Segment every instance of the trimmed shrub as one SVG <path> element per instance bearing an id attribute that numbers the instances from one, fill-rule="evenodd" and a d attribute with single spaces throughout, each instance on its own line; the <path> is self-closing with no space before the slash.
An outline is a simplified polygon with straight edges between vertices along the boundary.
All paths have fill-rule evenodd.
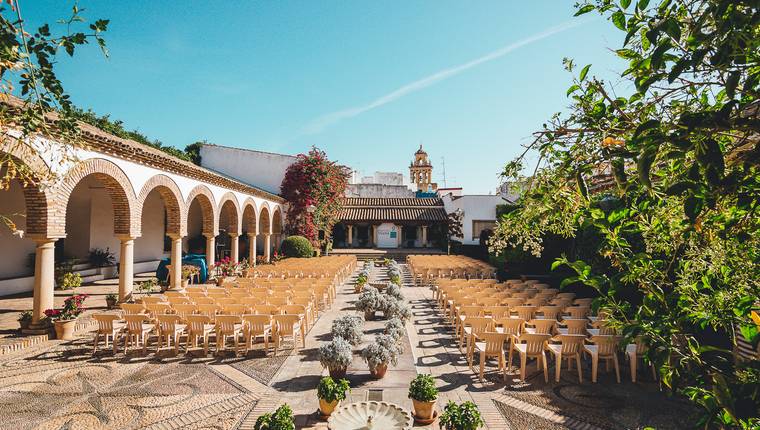
<path id="1" fill-rule="evenodd" d="M 288 257 L 303 258 L 309 258 L 314 256 L 314 250 L 312 245 L 307 238 L 300 236 L 288 236 L 283 242 L 281 248 L 284 255 Z"/>

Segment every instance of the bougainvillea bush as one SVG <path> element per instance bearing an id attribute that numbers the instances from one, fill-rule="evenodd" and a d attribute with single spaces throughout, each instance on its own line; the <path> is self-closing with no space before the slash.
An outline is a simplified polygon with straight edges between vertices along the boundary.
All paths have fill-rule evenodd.
<path id="1" fill-rule="evenodd" d="M 328 159 L 326 153 L 314 147 L 306 154 L 299 154 L 296 162 L 289 166 L 281 185 L 281 194 L 289 203 L 286 224 L 287 234 L 292 235 L 299 235 L 305 237 L 317 248 L 322 248 L 330 242 L 332 229 L 337 220 L 338 213 L 341 207 L 341 201 L 348 183 L 348 175 L 341 166 Z M 319 232 L 324 232 L 320 240 Z M 308 210 L 313 205 L 313 210 Z"/>

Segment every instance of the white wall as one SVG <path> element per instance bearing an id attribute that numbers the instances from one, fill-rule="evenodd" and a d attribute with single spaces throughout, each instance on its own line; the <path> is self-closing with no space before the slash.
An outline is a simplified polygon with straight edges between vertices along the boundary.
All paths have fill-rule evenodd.
<path id="1" fill-rule="evenodd" d="M 67 205 L 66 216 L 66 238 L 62 239 L 64 246 L 64 255 L 68 258 L 86 258 L 88 254 L 90 246 L 91 224 L 91 204 L 92 194 L 89 188 L 99 182 L 94 178 L 90 177 L 80 182 L 74 189 L 71 194 Z"/>
<path id="2" fill-rule="evenodd" d="M 154 190 L 146 198 L 141 216 L 142 230 L 142 236 L 135 239 L 134 250 L 134 262 L 154 261 L 162 258 L 167 254 L 163 251 L 165 231 L 165 206 L 162 198 L 159 192 Z"/>
<path id="3" fill-rule="evenodd" d="M 281 184 L 287 169 L 296 160 L 295 156 L 212 145 L 202 145 L 200 150 L 201 164 L 204 167 L 234 178 L 274 194 L 279 194 Z"/>
<path id="4" fill-rule="evenodd" d="M 404 185 L 367 184 L 349 184 L 345 190 L 345 197 L 379 198 L 413 198 L 416 194 L 410 189 Z"/>
<path id="5" fill-rule="evenodd" d="M 496 221 L 496 205 L 507 203 L 501 196 L 495 195 L 466 195 L 459 197 L 452 197 L 450 194 L 442 197 L 445 209 L 447 213 L 452 213 L 458 209 L 462 209 L 464 213 L 462 230 L 464 237 L 456 240 L 461 240 L 463 244 L 471 245 L 475 245 L 479 244 L 479 238 L 472 238 L 472 224 L 472 220 L 487 221 Z"/>
<path id="6" fill-rule="evenodd" d="M 90 222 L 90 239 L 88 253 L 90 249 L 97 248 L 110 251 L 114 255 L 115 261 L 119 261 L 120 251 L 120 241 L 114 234 L 114 214 L 113 207 L 110 196 L 104 187 L 100 187 L 91 189 Z M 80 223 L 79 218 L 74 219 L 67 219 L 67 226 L 73 223 Z"/>
<path id="7" fill-rule="evenodd" d="M 30 239 L 12 235 L 10 230 L 4 224 L 0 224 L 0 279 L 33 275 L 34 268 L 29 266 L 29 254 L 35 252 L 35 243 Z M 26 231 L 25 206 L 24 196 L 21 185 L 15 180 L 11 182 L 9 190 L 0 190 L 0 215 L 7 217 L 22 231 Z M 0 175 L 5 174 L 1 169 Z"/>

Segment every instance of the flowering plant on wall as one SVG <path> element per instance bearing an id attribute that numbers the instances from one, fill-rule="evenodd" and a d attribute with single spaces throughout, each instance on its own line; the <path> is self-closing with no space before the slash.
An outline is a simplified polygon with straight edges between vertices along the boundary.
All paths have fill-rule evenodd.
<path id="1" fill-rule="evenodd" d="M 332 228 L 337 221 L 337 216 L 341 206 L 341 201 L 348 183 L 348 176 L 342 167 L 328 159 L 325 152 L 313 147 L 308 154 L 301 154 L 297 156 L 297 161 L 288 167 L 281 185 L 281 194 L 289 203 L 286 227 L 287 233 L 291 235 L 301 235 L 310 240 L 315 247 L 321 247 L 330 243 Z M 320 238 L 319 231 L 324 231 L 324 235 Z"/>
<path id="2" fill-rule="evenodd" d="M 44 311 L 45 315 L 52 321 L 61 320 L 72 320 L 77 318 L 82 312 L 86 310 L 84 306 L 84 302 L 89 295 L 84 294 L 77 294 L 65 299 L 63 308 L 59 310 L 57 309 L 48 309 Z"/>

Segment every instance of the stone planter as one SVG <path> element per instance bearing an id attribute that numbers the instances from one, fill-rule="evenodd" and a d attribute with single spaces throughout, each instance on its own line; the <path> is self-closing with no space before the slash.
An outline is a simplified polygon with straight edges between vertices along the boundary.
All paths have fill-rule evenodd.
<path id="1" fill-rule="evenodd" d="M 222 286 L 226 283 L 230 283 L 235 281 L 237 277 L 225 276 L 223 277 L 218 277 L 216 278 L 216 282 L 217 286 Z"/>
<path id="2" fill-rule="evenodd" d="M 69 320 L 55 320 L 54 325 L 56 335 L 56 339 L 65 340 L 74 340 L 74 330 L 76 322 L 76 319 Z"/>
<path id="3" fill-rule="evenodd" d="M 370 369 L 370 374 L 376 379 L 382 379 L 385 375 L 387 371 L 388 366 L 387 363 L 382 363 L 384 364 L 377 365 L 374 369 Z"/>
<path id="4" fill-rule="evenodd" d="M 435 410 L 436 400 L 430 401 L 428 402 L 412 399 L 414 414 L 414 418 L 418 423 L 423 424 L 429 424 L 433 422 L 435 418 Z"/>
<path id="5" fill-rule="evenodd" d="M 346 375 L 347 370 L 346 366 L 341 368 L 330 368 L 329 370 L 329 376 L 335 380 L 343 379 Z"/>
<path id="6" fill-rule="evenodd" d="M 105 299 L 107 307 L 108 310 L 112 309 L 116 307 L 117 301 L 116 299 Z"/>
<path id="7" fill-rule="evenodd" d="M 365 321 L 371 321 L 375 319 L 375 311 L 365 311 L 364 314 Z"/>
<path id="8" fill-rule="evenodd" d="M 320 398 L 319 401 L 319 405 L 320 413 L 324 419 L 330 416 L 339 403 L 339 400 L 335 400 L 331 402 L 328 402 Z"/>

